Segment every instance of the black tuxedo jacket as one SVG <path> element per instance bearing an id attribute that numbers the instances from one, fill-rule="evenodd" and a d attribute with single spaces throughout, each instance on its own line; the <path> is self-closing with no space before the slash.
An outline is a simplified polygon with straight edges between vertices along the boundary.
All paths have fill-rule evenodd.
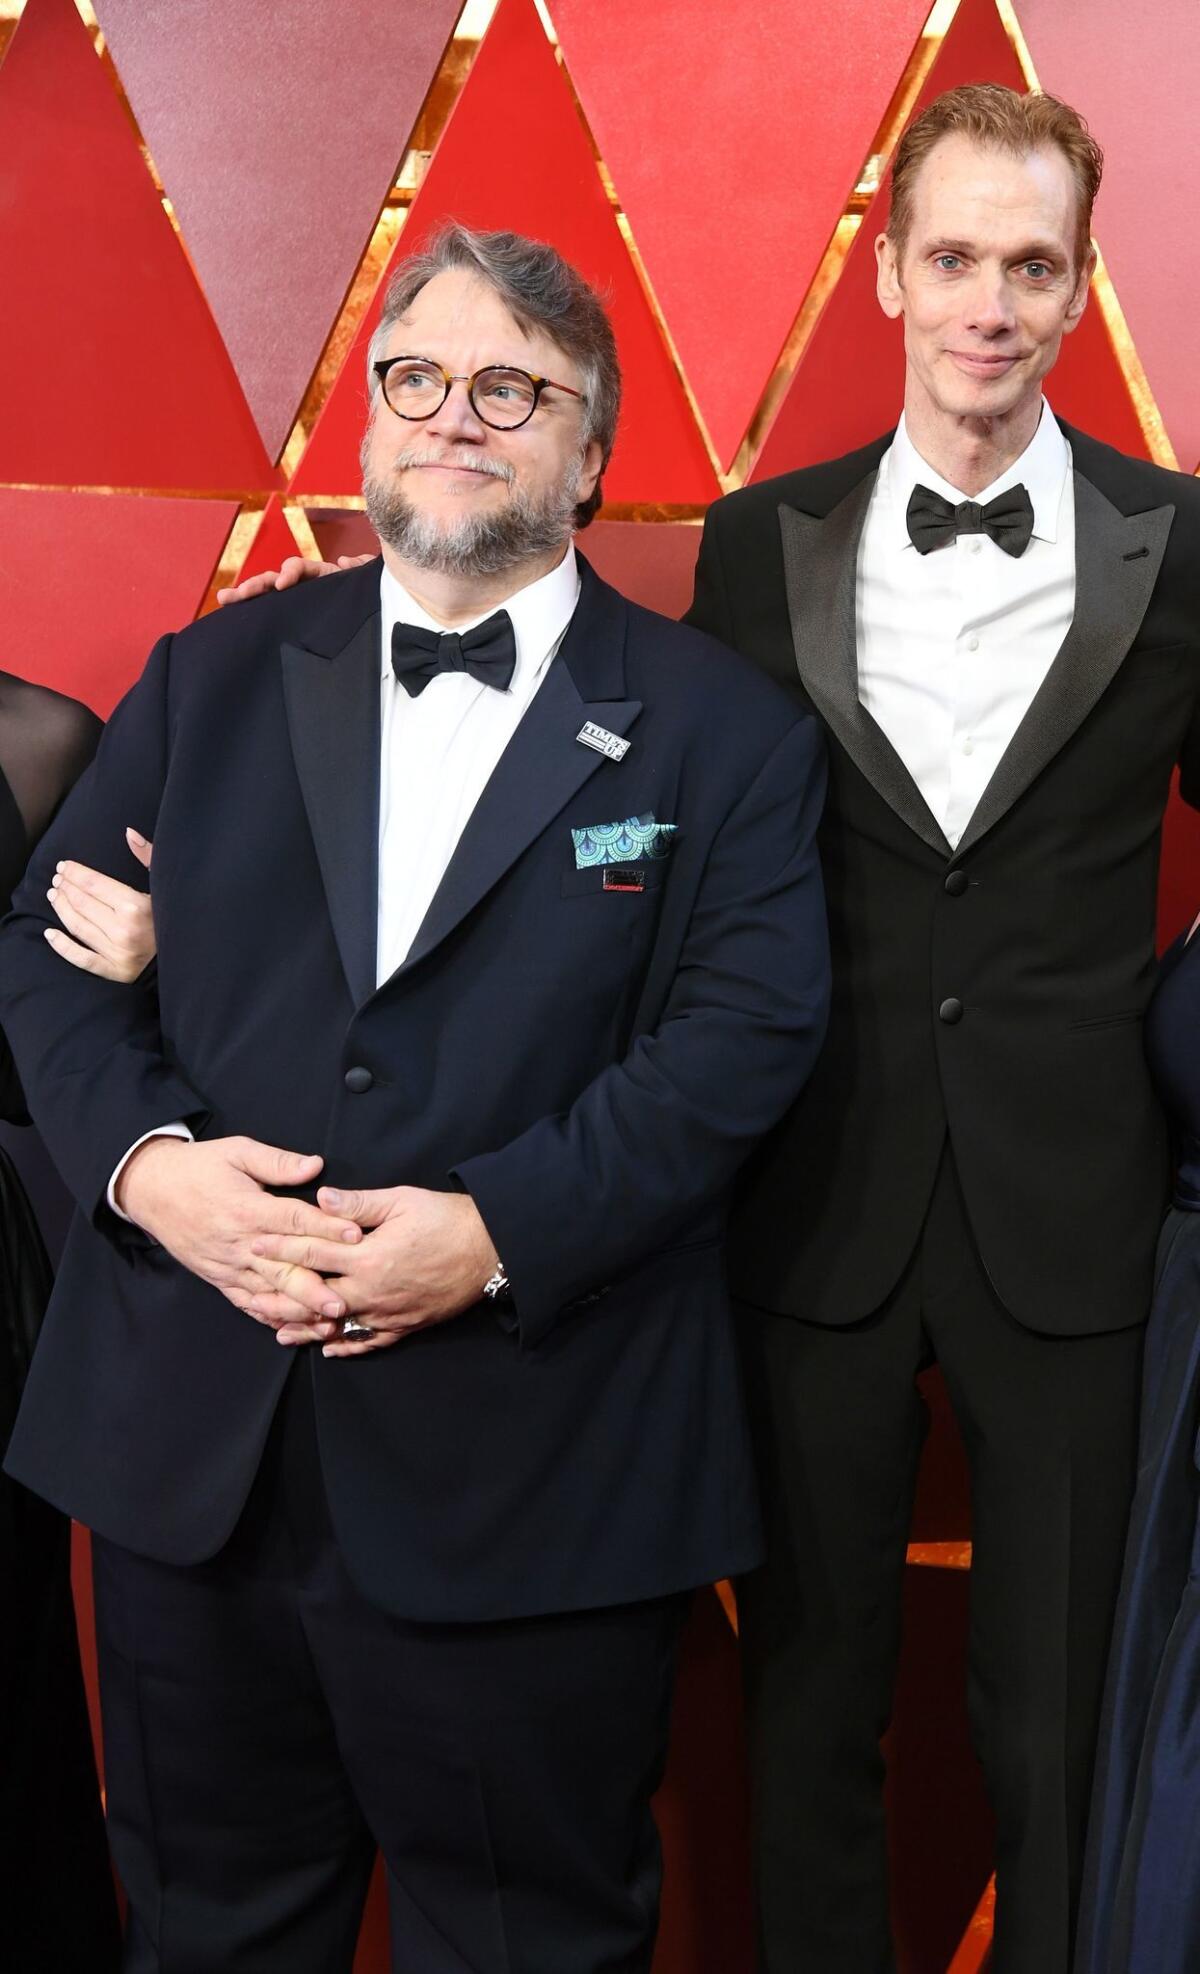
<path id="1" fill-rule="evenodd" d="M 477 1620 L 641 1599 L 747 1567 L 759 1548 L 721 1256 L 728 1190 L 739 1162 L 804 1084 L 825 1027 L 829 959 L 814 838 L 825 780 L 818 726 L 750 665 L 697 633 L 632 606 L 585 568 L 580 602 L 558 656 L 480 799 L 405 964 L 375 988 L 379 683 L 379 564 L 212 616 L 158 645 L 30 868 L 0 940 L 0 1016 L 23 1072 L 31 1110 L 80 1205 L 9 1454 L 10 1472 L 116 1542 L 158 1558 L 190 1563 L 219 1549 L 245 1501 L 290 1361 L 271 1335 L 108 1211 L 105 1186 L 128 1145 L 167 1119 L 323 1154 L 330 1184 L 469 1189 L 514 1284 L 515 1322 L 484 1304 L 383 1352 L 340 1363 L 308 1351 L 330 1507 L 349 1569 L 375 1602 L 409 1618 Z M 153 836 L 158 986 L 114 987 L 60 965 L 42 939 L 48 876 L 65 853 L 125 875 L 124 825 Z M 643 891 L 605 889 L 603 868 L 577 868 L 572 829 L 647 815 L 678 825 L 674 853 L 646 866 Z M 625 759 L 610 760 L 576 740 L 586 720 L 630 739 Z"/>
<path id="2" fill-rule="evenodd" d="M 984 1263 L 1003 1302 L 1024 1326 L 1065 1335 L 1125 1326 L 1145 1317 L 1166 1175 L 1163 1124 L 1142 1057 L 1141 1019 L 1152 976 L 1160 825 L 1174 764 L 1181 763 L 1184 797 L 1200 799 L 1200 486 L 1068 430 L 1074 461 L 1078 584 L 1073 626 L 953 852 L 904 765 L 857 695 L 856 557 L 884 438 L 852 455 L 729 495 L 709 510 L 690 619 L 751 656 L 823 720 L 830 742 L 830 789 L 820 839 L 830 916 L 835 991 L 827 1045 L 804 1095 L 747 1169 L 730 1245 L 734 1293 L 762 1307 L 834 1325 L 861 1319 L 881 1304 L 912 1254 L 948 1131 Z"/>

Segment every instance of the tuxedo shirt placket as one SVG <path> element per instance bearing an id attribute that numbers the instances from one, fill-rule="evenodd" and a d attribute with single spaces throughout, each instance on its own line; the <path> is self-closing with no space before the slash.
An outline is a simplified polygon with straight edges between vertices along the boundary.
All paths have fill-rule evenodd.
<path id="1" fill-rule="evenodd" d="M 397 622 L 441 632 L 445 628 L 430 617 L 385 567 L 381 574 L 381 694 L 377 983 L 382 983 L 403 963 L 486 783 L 546 676 L 579 599 L 579 576 L 573 547 L 549 574 L 456 628 L 462 632 L 492 615 L 495 607 L 507 609 L 513 625 L 517 661 L 509 688 L 502 693 L 462 672 L 440 673 L 417 696 L 409 696 L 390 665 L 392 630 Z"/>
<path id="2" fill-rule="evenodd" d="M 1074 609 L 1074 514 L 1070 450 L 1047 406 L 1037 432 L 1021 457 L 977 498 L 981 505 L 1020 482 L 1027 485 L 1034 505 L 1034 534 L 1022 557 L 1011 557 L 985 534 L 965 534 L 922 557 L 910 541 L 905 516 L 910 493 L 920 482 L 956 505 L 966 497 L 937 474 L 915 451 L 902 419 L 891 447 L 881 460 L 858 553 L 857 612 L 860 698 L 901 757 L 952 846 L 957 844 L 1008 744 L 1038 691 L 1070 626 Z"/>

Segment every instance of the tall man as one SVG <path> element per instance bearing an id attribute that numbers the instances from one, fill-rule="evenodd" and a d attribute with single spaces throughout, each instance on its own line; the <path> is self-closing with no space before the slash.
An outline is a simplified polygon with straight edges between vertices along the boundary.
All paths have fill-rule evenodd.
<path id="1" fill-rule="evenodd" d="M 390 1867 L 395 1966 L 435 1974 L 583 1974 L 649 1968 L 660 1870 L 648 1800 L 660 1770 L 680 1593 L 761 1553 L 719 1250 L 734 1169 L 800 1088 L 824 1030 L 828 956 L 813 837 L 824 783 L 815 723 L 742 660 L 625 602 L 575 558 L 570 535 L 594 514 L 616 423 L 619 377 L 611 330 L 595 295 L 547 246 L 452 228 L 396 276 L 372 348 L 364 483 L 384 562 L 208 620 L 160 643 L 39 855 L 2 942 L 0 1002 L 35 1114 L 83 1209 L 72 1235 L 10 1453 L 12 1471 L 93 1527 L 111 1832 L 132 1915 L 126 1965 L 137 1974 L 330 1974 L 348 1969 L 375 1842 Z M 63 850 L 120 871 L 127 822 L 153 837 L 158 998 L 62 968 L 46 945 L 44 895 Z"/>
<path id="2" fill-rule="evenodd" d="M 1105 1648 L 1130 1492 L 1140 1348 L 1164 1189 L 1164 1136 L 1141 1057 L 1140 1018 L 1151 975 L 1160 823 L 1173 764 L 1182 762 L 1184 795 L 1200 799 L 1200 488 L 1059 425 L 1040 387 L 1084 308 L 1094 259 L 1088 227 L 1102 159 L 1076 113 L 1051 99 L 979 85 L 943 95 L 907 131 L 896 156 L 890 224 L 877 243 L 879 303 L 905 334 L 906 392 L 898 429 L 858 453 L 727 496 L 706 520 L 691 619 L 751 655 L 823 718 L 831 744 L 830 794 L 820 839 L 831 921 L 835 1002 L 817 1075 L 749 1172 L 731 1250 L 768 1513 L 768 1561 L 741 1593 L 752 1729 L 763 1966 L 771 1974 L 878 1974 L 891 1965 L 880 1742 L 890 1712 L 910 1505 L 925 1421 L 915 1377 L 935 1357 L 941 1365 L 969 1455 L 974 1503 L 970 1712 L 998 1827 L 995 1974 L 1067 1974 Z"/>

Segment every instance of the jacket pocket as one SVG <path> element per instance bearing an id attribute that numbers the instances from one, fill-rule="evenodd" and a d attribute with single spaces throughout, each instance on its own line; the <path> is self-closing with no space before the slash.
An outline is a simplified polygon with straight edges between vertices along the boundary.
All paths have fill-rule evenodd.
<path id="1" fill-rule="evenodd" d="M 1142 1008 L 1098 1014 L 1078 1019 L 1067 1025 L 1072 1031 L 1081 1032 L 1135 1024 L 1141 1022 L 1144 1012 Z"/>

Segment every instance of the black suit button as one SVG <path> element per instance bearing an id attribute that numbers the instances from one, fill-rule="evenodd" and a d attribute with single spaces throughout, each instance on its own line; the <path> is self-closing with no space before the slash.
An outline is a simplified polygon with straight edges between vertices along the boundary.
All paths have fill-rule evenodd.
<path id="1" fill-rule="evenodd" d="M 356 1065 L 347 1070 L 344 1078 L 345 1086 L 351 1093 L 358 1094 L 366 1093 L 372 1088 L 374 1080 L 372 1072 L 364 1066 Z"/>
<path id="2" fill-rule="evenodd" d="M 962 1018 L 964 1011 L 962 1001 L 950 996 L 941 1003 L 938 1012 L 940 1021 L 949 1025 L 957 1024 Z"/>
<path id="3" fill-rule="evenodd" d="M 944 881 L 944 891 L 954 898 L 963 895 L 968 888 L 969 882 L 966 872 L 960 868 L 949 871 Z"/>

